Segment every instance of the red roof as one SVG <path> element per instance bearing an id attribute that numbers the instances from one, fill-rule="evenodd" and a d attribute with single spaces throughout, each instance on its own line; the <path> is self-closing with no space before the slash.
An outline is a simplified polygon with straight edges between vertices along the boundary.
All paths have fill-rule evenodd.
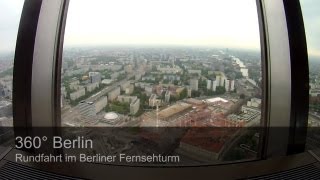
<path id="1" fill-rule="evenodd" d="M 181 142 L 194 146 L 207 150 L 212 152 L 219 153 L 225 143 L 230 137 L 234 132 L 228 128 L 196 128 L 188 131 L 185 135 L 181 140 Z"/>

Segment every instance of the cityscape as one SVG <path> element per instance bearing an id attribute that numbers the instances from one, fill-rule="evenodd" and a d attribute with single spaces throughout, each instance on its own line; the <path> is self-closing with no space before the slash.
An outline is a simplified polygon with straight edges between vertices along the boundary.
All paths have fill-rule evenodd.
<path id="1" fill-rule="evenodd" d="M 83 133 L 88 137 L 92 137 L 96 143 L 93 151 L 84 150 L 86 154 L 117 154 L 122 153 L 133 154 L 157 154 L 162 153 L 182 156 L 182 164 L 209 163 L 215 163 L 256 158 L 259 145 L 260 129 L 253 129 L 261 126 L 262 90 L 262 77 L 260 52 L 245 50 L 224 49 L 199 47 L 130 47 L 70 48 L 65 50 L 63 60 L 61 72 L 61 126 L 66 127 L 79 127 L 75 134 L 68 130 L 65 136 L 74 136 Z M 314 127 L 320 127 L 319 108 L 320 87 L 319 64 L 315 61 L 310 61 L 310 89 L 309 131 L 307 147 L 311 148 L 320 146 L 317 141 L 318 134 Z M 1 127 L 12 127 L 12 89 L 13 57 L 3 56 L 1 60 L 1 87 Z M 6 139 L 13 137 L 13 132 L 2 129 L 1 141 L 10 144 Z M 84 153 L 79 150 L 65 150 L 68 154 L 79 153 Z"/>
<path id="2" fill-rule="evenodd" d="M 182 159 L 182 165 L 190 165 L 202 163 L 217 163 L 223 161 L 255 159 L 257 155 L 259 140 L 259 129 L 252 130 L 253 127 L 260 127 L 261 120 L 262 94 L 261 85 L 262 79 L 260 51 L 239 51 L 199 47 L 161 47 L 115 47 L 76 49 L 65 50 L 62 71 L 61 97 L 62 127 L 89 127 L 91 128 L 82 128 L 82 133 L 94 139 L 96 144 L 94 151 L 64 150 L 69 154 L 76 153 L 99 154 L 115 154 L 124 153 L 133 155 L 138 154 L 162 154 L 179 155 Z M 67 132 L 68 136 L 76 136 L 74 134 Z M 78 136 L 80 130 L 75 132 Z"/>
<path id="3" fill-rule="evenodd" d="M 228 49 L 223 50 L 204 48 L 120 48 L 96 49 L 90 49 L 83 51 L 65 51 L 62 72 L 61 97 L 62 117 L 62 126 L 77 127 L 129 127 L 133 126 L 144 127 L 204 127 L 217 126 L 234 127 L 259 126 L 261 115 L 261 66 L 260 53 L 256 52 L 252 54 L 242 55 L 247 58 L 243 60 L 230 54 Z"/>

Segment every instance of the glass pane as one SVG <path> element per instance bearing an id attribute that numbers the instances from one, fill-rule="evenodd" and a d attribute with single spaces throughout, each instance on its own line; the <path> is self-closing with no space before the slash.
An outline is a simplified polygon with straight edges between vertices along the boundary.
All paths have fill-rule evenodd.
<path id="1" fill-rule="evenodd" d="M 13 63 L 15 47 L 18 29 L 23 4 L 23 0 L 0 0 L 0 56 L 0 146 L 12 146 L 14 143 L 14 136 L 12 128 L 13 123 L 12 110 L 12 91 L 13 69 Z"/>
<path id="2" fill-rule="evenodd" d="M 83 132 L 86 136 L 96 140 L 94 150 L 84 153 L 105 155 L 114 153 L 118 158 L 122 152 L 128 155 L 175 155 L 180 157 L 180 165 L 194 165 L 239 160 L 256 159 L 259 143 L 259 129 L 252 129 L 261 125 L 262 83 L 260 41 L 257 11 L 255 0 L 238 1 L 234 0 L 197 0 L 181 1 L 164 0 L 158 1 L 142 0 L 92 1 L 78 0 L 70 2 L 66 28 L 63 60 L 61 92 L 62 125 L 66 127 L 78 127 L 76 133 Z M 79 153 L 69 149 L 65 149 L 68 154 Z M 80 135 L 70 133 L 72 137 Z"/>
<path id="3" fill-rule="evenodd" d="M 308 128 L 308 132 L 306 148 L 309 149 L 316 149 L 320 148 L 320 130 L 319 132 L 320 124 L 320 39 L 319 41 L 320 33 L 320 2 L 315 0 L 300 0 L 305 26 L 308 50 L 309 62 L 309 109 Z"/>

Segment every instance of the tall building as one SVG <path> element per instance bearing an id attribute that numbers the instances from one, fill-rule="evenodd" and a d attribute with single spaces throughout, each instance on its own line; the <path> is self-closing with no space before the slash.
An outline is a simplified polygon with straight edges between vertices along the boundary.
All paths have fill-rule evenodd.
<path id="1" fill-rule="evenodd" d="M 212 86 L 212 81 L 208 79 L 207 82 L 207 89 L 210 90 Z"/>
<path id="2" fill-rule="evenodd" d="M 216 76 L 217 86 L 220 86 L 222 79 L 220 78 L 223 78 L 219 75 Z"/>
<path id="3" fill-rule="evenodd" d="M 165 102 L 168 103 L 170 102 L 170 93 L 171 95 L 170 91 L 167 90 L 165 94 Z"/>
<path id="4" fill-rule="evenodd" d="M 225 82 L 225 88 L 226 92 L 229 92 L 230 90 L 230 80 L 226 79 Z"/>
<path id="5" fill-rule="evenodd" d="M 113 101 L 117 99 L 117 98 L 120 94 L 120 87 L 116 87 L 118 88 L 115 88 L 111 91 L 108 93 L 108 99 L 109 101 Z"/>
<path id="6" fill-rule="evenodd" d="M 234 91 L 235 89 L 235 81 L 234 80 L 230 80 L 230 91 Z"/>
<path id="7" fill-rule="evenodd" d="M 139 110 L 140 106 L 140 100 L 141 99 L 137 98 L 135 100 L 130 103 L 130 114 L 132 115 L 136 114 Z"/>
<path id="8" fill-rule="evenodd" d="M 108 102 L 108 98 L 107 96 L 103 96 L 94 103 L 95 107 L 95 113 L 98 113 L 106 107 Z"/>
<path id="9" fill-rule="evenodd" d="M 212 90 L 215 91 L 216 91 L 216 87 L 218 86 L 218 82 L 219 81 L 215 80 L 213 81 L 212 82 Z"/>
<path id="10" fill-rule="evenodd" d="M 217 86 L 221 86 L 224 87 L 225 85 L 226 76 L 225 75 L 223 72 L 219 72 L 219 73 L 217 76 L 216 74 Z"/>
<path id="11" fill-rule="evenodd" d="M 194 78 L 192 79 L 190 79 L 190 89 L 193 90 L 198 91 L 198 79 Z"/>
<path id="12" fill-rule="evenodd" d="M 89 76 L 91 84 L 92 83 L 96 83 L 96 82 L 100 83 L 101 81 L 101 74 L 98 72 L 89 72 Z"/>

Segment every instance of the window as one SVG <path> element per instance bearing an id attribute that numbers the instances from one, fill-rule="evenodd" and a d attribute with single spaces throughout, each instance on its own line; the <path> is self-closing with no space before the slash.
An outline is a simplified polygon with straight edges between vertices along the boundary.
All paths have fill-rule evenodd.
<path id="1" fill-rule="evenodd" d="M 15 47 L 20 17 L 21 16 L 23 1 L 14 0 L 12 1 L 0 1 L 0 25 L 1 23 L 0 32 L 0 81 L 0 146 L 12 146 L 14 142 L 12 126 L 13 125 L 12 108 L 12 92 L 13 70 L 13 63 Z"/>
<path id="2" fill-rule="evenodd" d="M 311 149 L 316 149 L 320 148 L 320 136 L 319 132 L 320 122 L 320 44 L 319 37 L 320 33 L 319 28 L 320 16 L 319 9 L 320 11 L 319 5 L 320 5 L 318 1 L 306 0 L 300 0 L 301 5 L 304 19 L 306 35 L 308 48 L 309 64 L 309 105 L 308 128 L 308 132 L 306 148 L 310 150 Z"/>
<path id="3" fill-rule="evenodd" d="M 183 165 L 211 164 L 237 160 L 258 159 L 259 131 L 251 127 L 260 127 L 261 122 L 262 92 L 262 75 L 259 27 L 256 2 L 252 0 L 242 1 L 178 1 L 146 1 L 142 0 L 132 1 L 78 1 L 70 1 L 66 26 L 61 77 L 61 124 L 65 127 L 92 127 L 91 132 L 85 134 L 96 138 L 98 144 L 94 151 L 85 153 L 115 154 L 123 152 L 130 154 L 161 154 L 178 155 L 183 158 Z"/>

